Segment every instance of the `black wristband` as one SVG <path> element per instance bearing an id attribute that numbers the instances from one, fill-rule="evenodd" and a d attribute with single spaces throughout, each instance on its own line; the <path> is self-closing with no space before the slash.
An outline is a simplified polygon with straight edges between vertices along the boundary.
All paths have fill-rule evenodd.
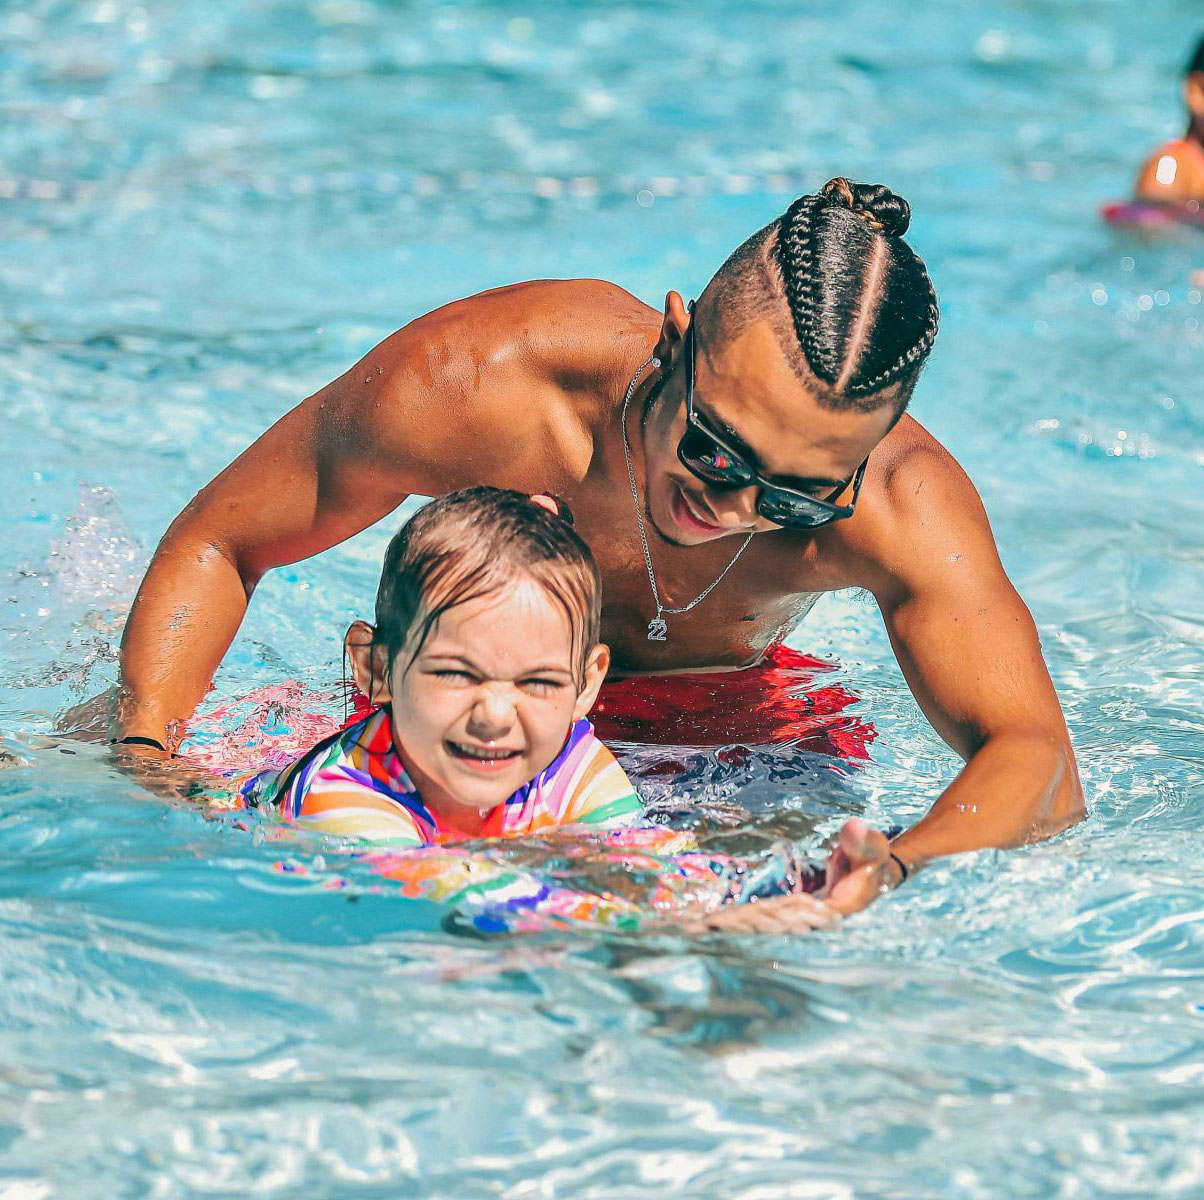
<path id="1" fill-rule="evenodd" d="M 167 747 L 160 741 L 154 738 L 138 735 L 131 735 L 114 740 L 116 741 L 112 744 L 121 745 L 144 745 L 157 749 L 162 752 L 167 753 Z"/>
<path id="2" fill-rule="evenodd" d="M 901 872 L 900 885 L 908 879 L 910 872 L 905 862 L 894 852 L 890 852 L 889 856 L 899 867 Z"/>

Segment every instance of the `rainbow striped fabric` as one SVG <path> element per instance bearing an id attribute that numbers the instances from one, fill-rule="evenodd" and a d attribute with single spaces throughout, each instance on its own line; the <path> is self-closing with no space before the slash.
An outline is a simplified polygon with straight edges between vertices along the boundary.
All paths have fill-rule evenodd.
<path id="1" fill-rule="evenodd" d="M 240 785 L 240 797 L 248 807 L 273 807 L 299 824 L 320 833 L 392 847 L 409 848 L 460 840 L 464 836 L 449 828 L 423 802 L 394 748 L 389 709 L 385 707 L 327 739 L 284 769 L 260 773 Z M 637 822 L 643 807 L 626 773 L 595 734 L 588 719 L 574 723 L 562 750 L 547 768 L 489 813 L 481 838 L 538 832 L 556 826 L 583 825 L 595 830 L 619 828 Z"/>

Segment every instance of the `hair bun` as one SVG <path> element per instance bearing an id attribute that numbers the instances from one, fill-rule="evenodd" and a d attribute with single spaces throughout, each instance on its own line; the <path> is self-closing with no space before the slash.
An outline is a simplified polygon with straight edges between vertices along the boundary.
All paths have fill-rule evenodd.
<path id="1" fill-rule="evenodd" d="M 906 233 L 910 223 L 910 207 L 904 199 L 883 185 L 855 183 L 840 176 L 826 183 L 819 193 L 834 207 L 843 207 L 866 220 L 871 226 L 886 236 L 899 237 Z"/>

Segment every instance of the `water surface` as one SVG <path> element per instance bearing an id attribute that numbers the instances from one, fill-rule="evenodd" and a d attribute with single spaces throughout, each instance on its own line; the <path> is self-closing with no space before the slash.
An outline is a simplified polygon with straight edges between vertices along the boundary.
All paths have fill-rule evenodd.
<path id="1" fill-rule="evenodd" d="M 1181 127 L 1177 74 L 1200 27 L 1194 3 L 802 4 L 399 4 L 341 0 L 175 3 L 96 0 L 0 9 L 0 381 L 8 413 L 0 553 L 5 589 L 0 735 L 18 764 L 0 773 L 0 1197 L 276 1196 L 591 1197 L 1189 1196 L 1204 1192 L 1204 890 L 1201 881 L 1204 457 L 1198 236 L 1133 239 L 1102 226 L 1095 207 L 1126 192 L 1139 158 Z M 446 932 L 434 907 L 327 885 L 334 866 L 281 875 L 279 846 L 155 797 L 113 769 L 102 749 L 53 742 L 55 714 L 111 682 L 119 627 L 151 547 L 185 501 L 268 424 L 408 319 L 446 300 L 519 278 L 585 275 L 611 278 L 656 305 L 670 286 L 695 295 L 729 250 L 805 188 L 838 173 L 890 183 L 914 204 L 913 238 L 941 291 L 944 328 L 912 409 L 971 472 L 991 516 L 1006 566 L 1033 610 L 1079 753 L 1092 819 L 1059 840 L 1010 854 L 976 853 L 937 866 L 830 937 L 715 939 L 558 933 L 483 942 Z M 702 815 L 742 804 L 752 839 L 788 833 L 813 854 L 849 814 L 884 824 L 914 820 L 958 767 L 910 701 L 873 605 L 840 595 L 822 600 L 791 644 L 832 657 L 879 732 L 869 767 L 840 776 L 786 750 L 758 757 L 735 779 L 712 757 L 692 758 L 683 797 Z M 390 521 L 320 558 L 270 575 L 216 684 L 221 699 L 288 677 L 326 688 L 338 675 L 338 634 L 368 609 Z"/>

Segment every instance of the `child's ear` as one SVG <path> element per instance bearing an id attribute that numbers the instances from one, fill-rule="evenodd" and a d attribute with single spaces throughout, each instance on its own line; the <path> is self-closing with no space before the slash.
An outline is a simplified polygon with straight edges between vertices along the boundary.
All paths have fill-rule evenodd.
<path id="1" fill-rule="evenodd" d="M 610 658 L 609 647 L 600 643 L 593 647 L 587 656 L 583 676 L 583 681 L 573 713 L 574 722 L 586 716 L 593 706 L 609 668 Z"/>
<path id="2" fill-rule="evenodd" d="M 391 699 L 388 678 L 388 659 L 386 647 L 375 642 L 373 626 L 361 620 L 356 620 L 348 629 L 343 642 L 356 684 L 373 706 L 388 703 Z"/>

